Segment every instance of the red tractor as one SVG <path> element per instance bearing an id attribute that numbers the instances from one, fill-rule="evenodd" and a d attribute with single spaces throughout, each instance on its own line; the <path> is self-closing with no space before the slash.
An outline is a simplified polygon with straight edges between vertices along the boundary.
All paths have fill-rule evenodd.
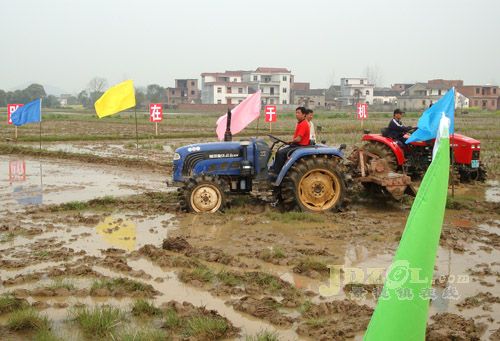
<path id="1" fill-rule="evenodd" d="M 415 142 L 402 146 L 391 138 L 385 136 L 383 128 L 381 134 L 371 134 L 367 130 L 361 139 L 366 142 L 363 147 L 364 150 L 386 160 L 387 163 L 393 171 L 398 171 L 403 172 L 409 175 L 413 178 L 420 178 L 429 166 L 432 160 L 432 152 L 435 140 Z M 486 171 L 483 164 L 480 161 L 480 141 L 474 139 L 460 134 L 455 133 L 449 140 L 453 151 L 456 178 L 457 176 L 462 183 L 473 180 L 484 181 L 486 178 Z"/>

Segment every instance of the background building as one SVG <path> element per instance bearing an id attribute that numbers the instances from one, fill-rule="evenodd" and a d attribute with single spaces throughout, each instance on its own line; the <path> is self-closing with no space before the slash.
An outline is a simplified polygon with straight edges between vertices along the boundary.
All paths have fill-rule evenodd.
<path id="1" fill-rule="evenodd" d="M 249 95 L 249 84 L 242 81 L 244 71 L 227 71 L 223 73 L 201 73 L 202 81 L 201 80 L 202 87 L 201 100 L 203 104 L 237 104 L 244 100 Z"/>
<path id="2" fill-rule="evenodd" d="M 340 103 L 345 106 L 354 105 L 359 102 L 364 103 L 373 104 L 373 95 L 374 85 L 369 83 L 367 78 L 341 78 L 340 85 L 340 89 L 341 95 L 339 99 Z"/>
<path id="3" fill-rule="evenodd" d="M 167 105 L 173 105 L 189 103 L 193 104 L 200 103 L 200 91 L 198 87 L 198 79 L 175 79 L 175 88 L 168 87 L 166 90 Z"/>
<path id="4" fill-rule="evenodd" d="M 484 110 L 496 110 L 500 109 L 500 92 L 498 86 L 490 85 L 472 85 L 468 86 L 462 86 L 457 88 L 458 91 L 468 98 L 470 107 L 476 107 L 480 108 Z"/>
<path id="5" fill-rule="evenodd" d="M 298 106 L 304 106 L 307 108 L 315 109 L 316 108 L 325 108 L 326 96 L 325 98 L 326 93 L 326 89 L 311 89 L 309 90 L 294 90 L 294 104 Z"/>
<path id="6" fill-rule="evenodd" d="M 291 84 L 293 80 L 293 77 L 290 71 L 285 68 L 258 67 L 255 71 L 245 72 L 243 74 L 243 81 L 249 83 L 250 86 L 249 91 L 252 93 L 260 89 L 262 93 L 261 97 L 264 105 L 269 104 L 291 104 Z"/>

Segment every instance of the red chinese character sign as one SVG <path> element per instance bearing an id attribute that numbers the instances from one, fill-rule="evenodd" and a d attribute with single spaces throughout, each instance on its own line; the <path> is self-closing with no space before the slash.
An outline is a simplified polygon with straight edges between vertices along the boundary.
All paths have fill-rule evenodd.
<path id="1" fill-rule="evenodd" d="M 277 119 L 276 106 L 266 105 L 265 108 L 265 122 L 276 122 Z"/>
<path id="2" fill-rule="evenodd" d="M 155 124 L 155 128 L 156 136 L 158 136 L 158 122 L 161 122 L 163 118 L 162 105 L 161 103 L 150 103 L 150 108 L 149 106 L 150 112 L 150 122 L 156 123 Z"/>
<path id="3" fill-rule="evenodd" d="M 162 108 L 162 104 L 155 104 L 151 103 L 150 106 L 150 122 L 161 122 L 163 117 Z"/>
<path id="4" fill-rule="evenodd" d="M 368 118 L 368 104 L 364 103 L 357 103 L 357 117 L 359 120 L 363 120 Z"/>
<path id="5" fill-rule="evenodd" d="M 12 125 L 11 115 L 20 107 L 24 105 L 22 104 L 8 104 L 7 106 L 8 124 Z"/>

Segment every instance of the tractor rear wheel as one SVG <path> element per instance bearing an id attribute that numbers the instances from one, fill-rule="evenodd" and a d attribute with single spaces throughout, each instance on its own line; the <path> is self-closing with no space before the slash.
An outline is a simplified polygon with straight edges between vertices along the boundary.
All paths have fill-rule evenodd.
<path id="1" fill-rule="evenodd" d="M 331 157 L 324 155 L 305 159 L 301 159 L 296 162 L 289 171 L 283 180 L 280 191 L 281 200 L 286 211 L 298 207 L 301 211 L 320 212 L 332 210 L 340 208 L 343 202 L 345 189 L 345 185 L 342 177 L 337 171 L 338 162 L 337 158 Z"/>
<path id="2" fill-rule="evenodd" d="M 184 186 L 179 189 L 179 201 L 182 209 L 190 212 L 201 213 L 214 213 L 224 208 L 225 204 L 225 199 L 224 188 L 222 180 L 216 176 L 206 175 L 202 175 L 200 176 L 196 176 L 185 183 Z"/>
<path id="3" fill-rule="evenodd" d="M 374 154 L 383 159 L 385 159 L 391 171 L 396 172 L 398 166 L 395 154 L 393 152 L 389 147 L 382 143 L 370 141 L 363 145 L 363 149 L 368 152 Z"/>

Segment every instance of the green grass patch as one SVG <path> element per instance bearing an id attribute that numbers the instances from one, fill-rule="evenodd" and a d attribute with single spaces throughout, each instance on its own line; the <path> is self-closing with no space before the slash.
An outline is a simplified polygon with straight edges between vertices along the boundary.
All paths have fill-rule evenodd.
<path id="1" fill-rule="evenodd" d="M 312 270 L 325 274 L 325 273 L 329 273 L 329 269 L 327 265 L 321 261 L 313 259 L 308 257 L 309 258 L 304 258 L 300 260 L 298 264 L 293 268 L 293 271 L 297 273 L 303 273 Z"/>
<path id="2" fill-rule="evenodd" d="M 34 256 L 40 258 L 46 258 L 51 254 L 47 251 L 43 250 L 44 251 L 37 251 L 33 253 Z"/>
<path id="3" fill-rule="evenodd" d="M 69 201 L 71 202 L 64 203 L 60 205 L 59 204 L 59 208 L 62 210 L 69 211 L 80 211 L 85 210 L 89 208 L 89 206 L 86 202 L 78 201 Z"/>
<path id="4" fill-rule="evenodd" d="M 132 307 L 132 314 L 135 316 L 158 316 L 162 315 L 162 310 L 154 305 L 154 304 L 146 300 L 142 299 L 137 299 L 134 303 Z"/>
<path id="5" fill-rule="evenodd" d="M 313 306 L 313 303 L 309 300 L 305 300 L 301 305 L 298 310 L 303 315 L 310 311 L 310 310 Z"/>
<path id="6" fill-rule="evenodd" d="M 0 314 L 2 314 L 25 308 L 29 305 L 27 301 L 23 299 L 17 298 L 10 294 L 4 294 L 0 296 Z"/>
<path id="7" fill-rule="evenodd" d="M 7 328 L 12 331 L 44 330 L 50 327 L 48 318 L 44 315 L 41 315 L 38 311 L 33 308 L 29 307 L 13 311 L 8 318 L 6 325 Z"/>
<path id="8" fill-rule="evenodd" d="M 0 238 L 0 243 L 4 243 L 11 242 L 15 237 L 17 235 L 13 232 L 8 232 L 6 233 L 2 233 L 1 237 Z"/>
<path id="9" fill-rule="evenodd" d="M 259 258 L 265 261 L 270 261 L 274 259 L 281 259 L 285 258 L 286 255 L 284 250 L 279 246 L 275 246 L 270 249 L 266 249 L 261 252 L 259 256 Z"/>
<path id="10" fill-rule="evenodd" d="M 91 287 L 90 294 L 94 293 L 98 289 L 107 289 L 111 291 L 122 289 L 128 292 L 137 292 L 150 293 L 155 290 L 151 285 L 136 281 L 125 278 L 112 278 L 110 279 L 103 279 L 94 281 Z"/>
<path id="11" fill-rule="evenodd" d="M 183 334 L 186 338 L 195 337 L 199 339 L 210 340 L 215 340 L 221 338 L 227 332 L 230 327 L 225 319 L 220 317 L 204 316 L 193 316 L 186 320 L 182 335 Z"/>
<path id="12" fill-rule="evenodd" d="M 182 269 L 179 274 L 178 276 L 181 281 L 185 282 L 189 282 L 193 280 L 197 280 L 201 282 L 206 283 L 211 282 L 215 277 L 215 275 L 213 271 L 209 268 L 205 266 L 201 265 L 193 269 Z"/>
<path id="13" fill-rule="evenodd" d="M 74 284 L 71 281 L 63 279 L 57 279 L 53 281 L 53 282 L 43 288 L 45 288 L 50 290 L 65 289 L 66 289 L 70 291 L 75 289 L 76 288 Z"/>
<path id="14" fill-rule="evenodd" d="M 225 270 L 222 270 L 215 275 L 218 280 L 226 285 L 233 287 L 236 286 L 243 284 L 243 278 L 233 273 L 229 272 Z"/>
<path id="15" fill-rule="evenodd" d="M 120 341 L 162 341 L 169 340 L 164 332 L 160 330 L 152 329 L 139 329 L 137 330 L 130 330 L 117 335 L 113 337 L 113 340 Z"/>
<path id="16" fill-rule="evenodd" d="M 181 326 L 182 322 L 181 318 L 179 317 L 177 313 L 173 308 L 170 308 L 165 311 L 165 319 L 163 323 L 163 327 L 169 329 L 173 330 L 177 329 Z"/>
<path id="17" fill-rule="evenodd" d="M 58 337 L 51 331 L 47 329 L 44 329 L 39 331 L 34 335 L 33 340 L 34 341 L 64 341 L 62 338 Z"/>
<path id="18" fill-rule="evenodd" d="M 455 197 L 448 195 L 446 204 L 446 208 L 449 209 L 454 209 L 458 210 L 463 209 L 477 209 L 477 206 L 475 202 L 477 198 L 466 196 L 460 196 L 456 195 Z"/>
<path id="19" fill-rule="evenodd" d="M 125 314 L 118 308 L 107 306 L 99 306 L 101 307 L 86 308 L 88 307 L 81 308 L 77 308 L 70 310 L 70 319 L 76 322 L 85 334 L 89 336 L 105 337 L 111 334 L 115 329 L 119 325 L 125 321 Z"/>
<path id="20" fill-rule="evenodd" d="M 281 290 L 283 286 L 280 280 L 276 277 L 272 275 L 266 273 L 260 272 L 251 272 L 245 274 L 246 280 L 249 282 L 255 283 L 264 289 L 274 292 Z"/>
<path id="21" fill-rule="evenodd" d="M 262 331 L 253 336 L 246 336 L 245 339 L 247 341 L 278 341 L 280 340 L 277 333 L 275 332 L 266 331 Z"/>

